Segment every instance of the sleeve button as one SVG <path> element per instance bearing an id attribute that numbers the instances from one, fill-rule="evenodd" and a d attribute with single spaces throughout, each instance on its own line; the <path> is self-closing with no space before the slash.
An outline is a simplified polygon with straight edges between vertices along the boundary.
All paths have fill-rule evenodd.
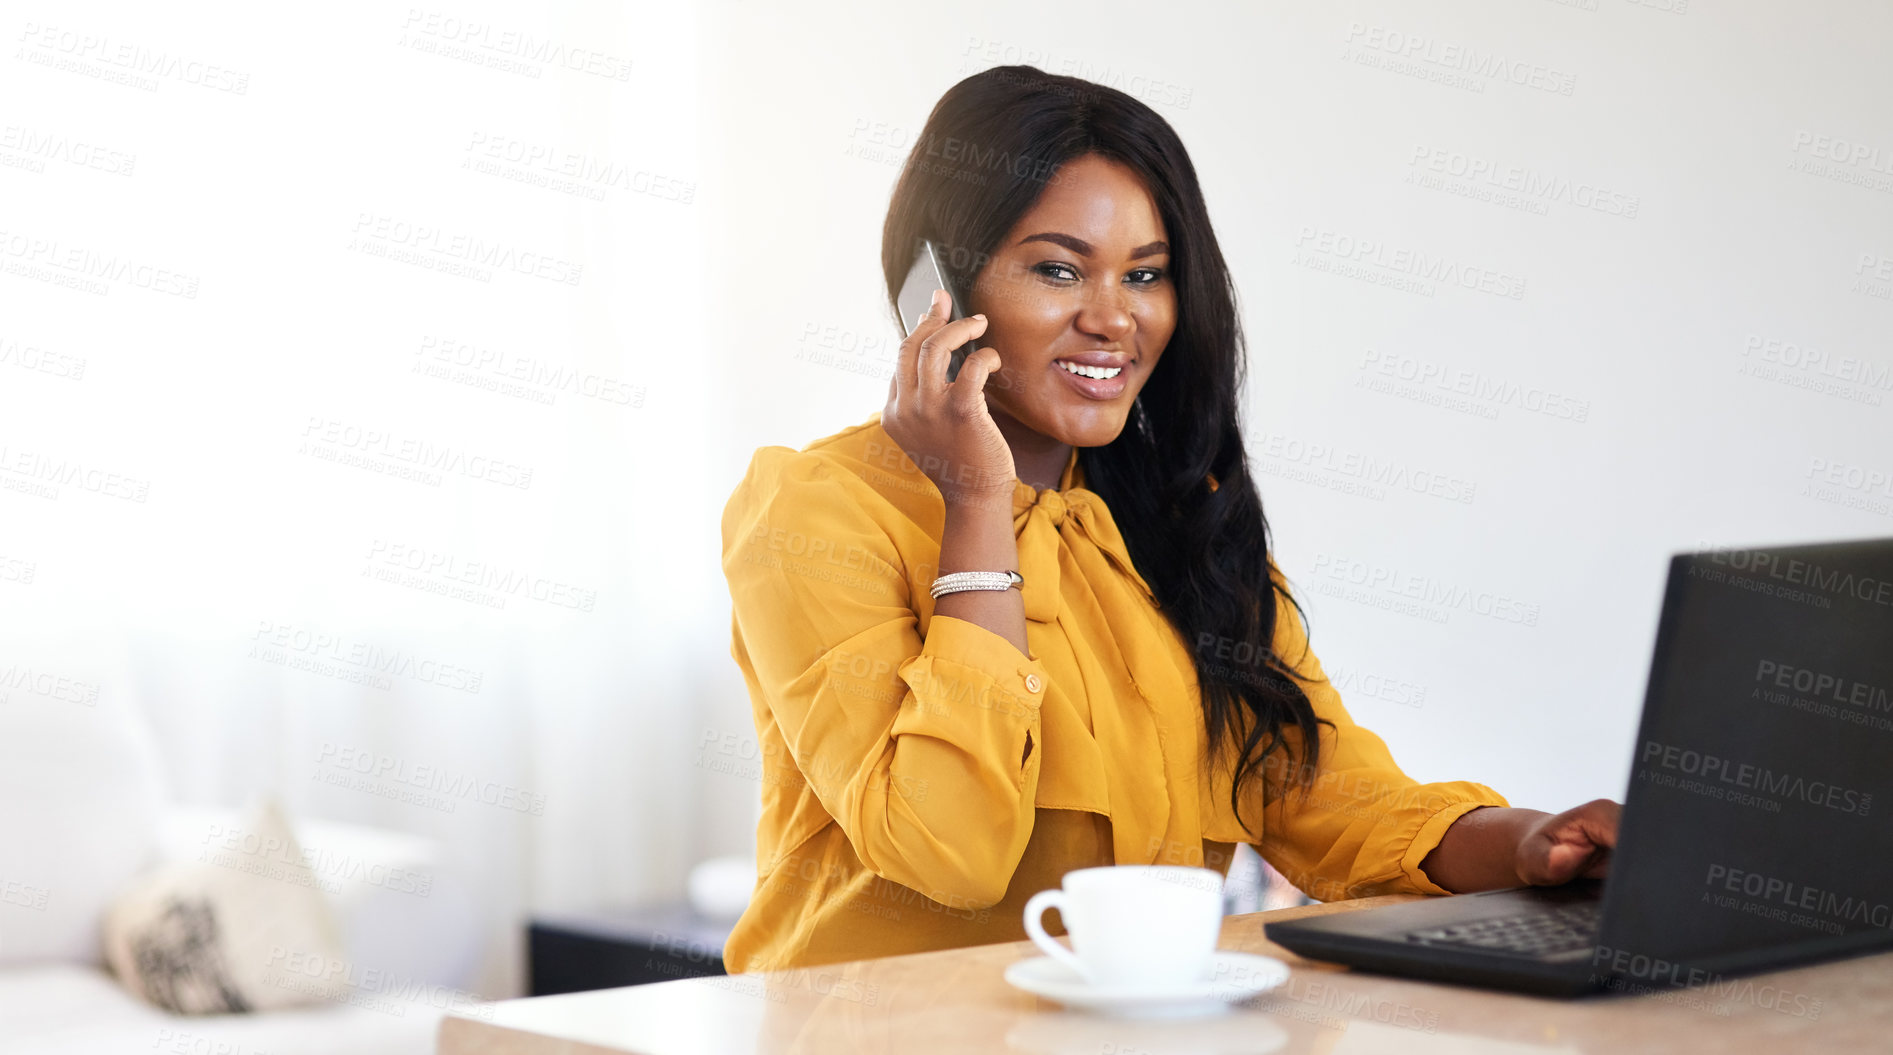
<path id="1" fill-rule="evenodd" d="M 1042 681 L 1036 673 L 1030 673 L 1025 676 L 1024 682 L 1025 686 L 1029 692 L 1035 693 L 1039 692 L 1042 687 Z"/>

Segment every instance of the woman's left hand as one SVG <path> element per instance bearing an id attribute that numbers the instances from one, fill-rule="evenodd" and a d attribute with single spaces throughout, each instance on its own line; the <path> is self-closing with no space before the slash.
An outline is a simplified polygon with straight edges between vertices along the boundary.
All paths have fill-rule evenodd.
<path id="1" fill-rule="evenodd" d="M 1621 805 L 1609 799 L 1597 799 L 1558 814 L 1545 816 L 1527 828 L 1519 840 L 1515 853 L 1515 866 L 1519 880 L 1524 884 L 1544 886 L 1562 884 L 1577 878 L 1603 878 L 1608 872 L 1612 850 L 1616 842 Z"/>

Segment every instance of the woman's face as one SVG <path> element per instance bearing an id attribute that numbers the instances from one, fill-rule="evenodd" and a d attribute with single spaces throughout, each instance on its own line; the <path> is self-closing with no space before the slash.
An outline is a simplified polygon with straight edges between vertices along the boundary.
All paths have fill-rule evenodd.
<path id="1" fill-rule="evenodd" d="M 1168 238 L 1156 205 L 1141 179 L 1127 166 L 1094 154 L 1067 161 L 1034 205 L 1004 239 L 975 280 L 968 311 L 985 313 L 989 326 L 975 344 L 997 349 L 1003 366 L 986 384 L 989 405 L 1038 433 L 1081 448 L 1108 445 L 1124 429 L 1133 402 L 1159 360 L 1176 325 L 1176 291 L 1169 274 Z M 1079 377 L 1068 365 L 1097 376 Z"/>

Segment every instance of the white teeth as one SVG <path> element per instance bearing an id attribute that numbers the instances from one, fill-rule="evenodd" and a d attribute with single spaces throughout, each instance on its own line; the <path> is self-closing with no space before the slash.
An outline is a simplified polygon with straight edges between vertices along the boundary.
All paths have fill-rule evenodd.
<path id="1" fill-rule="evenodd" d="M 1110 379 L 1121 373 L 1122 367 L 1098 367 L 1086 366 L 1066 361 L 1058 361 L 1058 365 L 1070 372 L 1082 376 L 1097 379 Z"/>

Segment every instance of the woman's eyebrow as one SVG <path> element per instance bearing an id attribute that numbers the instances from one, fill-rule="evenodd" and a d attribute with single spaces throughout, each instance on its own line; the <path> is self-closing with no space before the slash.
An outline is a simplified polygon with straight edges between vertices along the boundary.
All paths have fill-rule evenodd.
<path id="1" fill-rule="evenodd" d="M 1090 257 L 1094 252 L 1094 247 L 1086 241 L 1066 234 L 1055 232 L 1043 232 L 1022 238 L 1017 244 L 1021 245 L 1035 241 L 1044 241 L 1062 246 L 1084 257 Z M 1157 254 L 1169 252 L 1169 246 L 1167 242 L 1159 240 L 1134 248 L 1129 255 L 1130 260 Z"/>

